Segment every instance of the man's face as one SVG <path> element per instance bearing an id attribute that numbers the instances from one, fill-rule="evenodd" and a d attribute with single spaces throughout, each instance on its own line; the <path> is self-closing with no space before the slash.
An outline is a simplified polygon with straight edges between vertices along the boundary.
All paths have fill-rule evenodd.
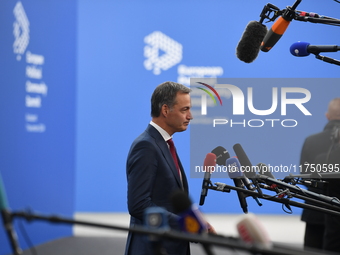
<path id="1" fill-rule="evenodd" d="M 169 134 L 171 135 L 176 132 L 181 132 L 186 130 L 192 117 L 191 112 L 191 104 L 190 95 L 186 93 L 177 93 L 176 99 L 176 103 L 168 112 L 166 118 L 166 122 L 168 129 Z"/>

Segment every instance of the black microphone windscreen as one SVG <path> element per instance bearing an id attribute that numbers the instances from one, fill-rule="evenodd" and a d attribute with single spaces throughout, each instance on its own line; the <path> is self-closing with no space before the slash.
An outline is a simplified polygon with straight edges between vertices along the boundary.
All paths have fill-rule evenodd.
<path id="1" fill-rule="evenodd" d="M 216 155 L 216 164 L 221 165 L 226 165 L 226 160 L 231 157 L 230 156 L 229 152 L 223 147 L 221 146 L 219 146 L 217 147 L 211 151 L 212 153 Z"/>
<path id="2" fill-rule="evenodd" d="M 188 195 L 184 191 L 180 190 L 175 190 L 177 191 L 173 192 L 170 198 L 174 211 L 174 213 L 179 214 L 177 213 L 182 213 L 190 209 L 192 204 L 192 203 Z"/>
<path id="3" fill-rule="evenodd" d="M 240 40 L 236 49 L 236 54 L 238 58 L 242 61 L 246 63 L 250 63 L 254 61 L 257 57 L 259 53 L 261 44 L 264 38 L 267 33 L 267 27 L 259 22 L 257 21 L 250 21 L 247 26 Z"/>

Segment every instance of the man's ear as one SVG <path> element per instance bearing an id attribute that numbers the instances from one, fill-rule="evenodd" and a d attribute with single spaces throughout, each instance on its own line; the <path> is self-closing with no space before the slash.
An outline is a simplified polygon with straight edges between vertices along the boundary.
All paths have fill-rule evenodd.
<path id="1" fill-rule="evenodd" d="M 170 110 L 168 106 L 169 105 L 163 104 L 161 108 L 161 113 L 163 117 L 166 117 L 168 114 Z"/>

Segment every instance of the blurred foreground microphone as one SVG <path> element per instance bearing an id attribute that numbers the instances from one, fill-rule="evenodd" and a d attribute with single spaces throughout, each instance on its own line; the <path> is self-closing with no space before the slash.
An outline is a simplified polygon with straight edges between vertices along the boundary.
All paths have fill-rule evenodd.
<path id="1" fill-rule="evenodd" d="M 172 204 L 174 209 L 174 212 L 179 215 L 179 224 L 182 230 L 182 231 L 190 233 L 201 233 L 207 231 L 207 223 L 204 219 L 203 216 L 196 206 L 194 206 L 186 193 L 182 190 L 178 190 L 172 194 L 171 199 Z"/>
<path id="2" fill-rule="evenodd" d="M 216 162 L 216 155 L 213 153 L 208 153 L 205 158 L 203 168 L 205 172 L 203 180 L 201 193 L 199 205 L 203 205 L 205 201 L 205 197 L 207 196 L 208 192 L 208 187 L 210 183 L 211 172 L 215 170 Z"/>
<path id="3" fill-rule="evenodd" d="M 241 169 L 241 166 L 239 160 L 236 158 L 229 158 L 226 163 L 228 171 L 229 177 L 233 179 L 236 186 L 236 182 L 235 181 L 238 179 L 242 180 L 241 181 L 248 190 L 254 191 L 256 188 L 249 180 L 247 177 L 245 177 Z M 254 196 L 252 196 L 259 206 L 262 206 L 262 203 L 258 197 Z"/>
<path id="4" fill-rule="evenodd" d="M 300 42 L 300 41 L 291 45 L 290 50 L 291 54 L 298 57 L 302 57 L 310 55 L 310 53 L 316 54 L 317 55 L 322 52 L 336 52 L 340 50 L 340 46 L 334 45 L 310 45 L 310 43 L 304 42 Z"/>
<path id="5" fill-rule="evenodd" d="M 168 224 L 167 213 L 167 212 L 164 208 L 158 207 L 148 207 L 144 212 L 144 225 L 147 229 L 152 230 L 168 231 L 170 228 Z M 162 239 L 157 236 L 152 235 L 148 235 L 148 239 L 150 242 L 151 248 L 154 255 L 167 255 L 167 253 L 163 246 Z"/>
<path id="6" fill-rule="evenodd" d="M 12 222 L 12 216 L 8 208 L 8 206 L 6 194 L 4 185 L 2 181 L 1 174 L 0 177 L 0 209 L 4 226 L 5 229 L 11 245 L 12 250 L 14 255 L 18 255 L 23 253 L 19 246 L 16 233 L 13 227 Z"/>
<path id="7" fill-rule="evenodd" d="M 236 50 L 236 54 L 238 58 L 242 61 L 246 63 L 250 63 L 254 61 L 257 57 L 259 53 L 261 44 L 264 38 L 267 33 L 267 27 L 259 22 L 255 21 L 250 21 L 247 26 L 237 46 Z"/>
<path id="8" fill-rule="evenodd" d="M 171 199 L 172 204 L 174 209 L 174 212 L 179 215 L 179 224 L 182 230 L 183 231 L 188 233 L 195 234 L 208 233 L 208 224 L 199 210 L 195 205 L 193 205 L 187 194 L 183 190 L 178 190 L 172 194 Z M 213 255 L 210 245 L 203 243 L 201 243 L 207 255 Z"/>
<path id="9" fill-rule="evenodd" d="M 256 244 L 268 249 L 272 248 L 272 243 L 269 238 L 267 233 L 261 223 L 255 215 L 250 213 L 250 214 L 245 215 L 243 219 L 237 224 L 237 228 L 239 235 L 244 242 L 251 244 Z"/>
<path id="10" fill-rule="evenodd" d="M 288 27 L 295 15 L 295 10 L 301 1 L 302 0 L 297 0 L 292 7 L 287 7 L 284 11 L 282 15 L 276 20 L 264 38 L 260 48 L 262 52 L 268 52 L 278 41 L 282 36 Z"/>

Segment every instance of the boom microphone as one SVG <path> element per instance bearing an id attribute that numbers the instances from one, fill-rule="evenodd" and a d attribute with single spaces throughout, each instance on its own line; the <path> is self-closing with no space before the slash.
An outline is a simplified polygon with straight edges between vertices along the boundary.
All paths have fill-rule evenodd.
<path id="1" fill-rule="evenodd" d="M 236 54 L 238 58 L 242 61 L 246 63 L 250 63 L 254 61 L 257 57 L 259 53 L 261 44 L 264 38 L 267 33 L 267 27 L 259 22 L 255 21 L 250 21 L 247 26 L 237 46 L 236 50 Z"/>
<path id="2" fill-rule="evenodd" d="M 302 57 L 310 55 L 310 53 L 316 54 L 317 55 L 322 52 L 336 52 L 340 50 L 340 46 L 334 45 L 310 45 L 310 43 L 304 42 L 299 41 L 291 45 L 290 50 L 291 54 L 298 57 Z"/>
<path id="3" fill-rule="evenodd" d="M 205 172 L 202 184 L 202 188 L 201 193 L 199 205 L 203 205 L 205 201 L 205 197 L 207 196 L 208 192 L 208 188 L 210 181 L 211 173 L 212 169 L 214 169 L 216 165 L 216 155 L 213 153 L 208 153 L 204 161 L 204 170 Z"/>
<path id="4" fill-rule="evenodd" d="M 288 27 L 295 15 L 295 10 L 296 8 L 302 0 L 297 0 L 292 7 L 287 7 L 287 8 L 279 18 L 274 23 L 264 38 L 260 48 L 262 52 L 268 52 L 278 41 L 282 36 Z"/>

